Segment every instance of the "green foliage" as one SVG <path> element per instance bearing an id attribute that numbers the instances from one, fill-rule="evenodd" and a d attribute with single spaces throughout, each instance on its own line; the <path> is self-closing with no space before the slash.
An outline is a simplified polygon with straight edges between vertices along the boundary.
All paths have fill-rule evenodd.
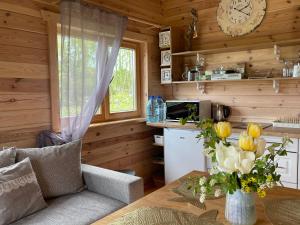
<path id="1" fill-rule="evenodd" d="M 195 121 L 199 120 L 199 115 L 197 115 L 197 106 L 193 104 L 187 104 L 186 107 L 187 108 L 189 112 L 189 116 L 184 118 L 180 118 L 179 121 L 181 125 L 185 125 L 188 121 Z"/>
<path id="2" fill-rule="evenodd" d="M 215 148 L 215 144 L 222 140 L 218 137 L 214 127 L 214 124 L 212 119 L 205 119 L 198 122 L 196 122 L 196 127 L 200 129 L 200 132 L 196 137 L 200 139 L 204 139 L 204 147 L 207 148 Z"/>
<path id="3" fill-rule="evenodd" d="M 110 112 L 125 112 L 132 111 L 136 110 L 136 79 L 135 66 L 136 68 L 135 61 L 135 52 L 131 49 L 121 48 L 118 56 L 114 71 L 113 78 L 109 88 Z"/>

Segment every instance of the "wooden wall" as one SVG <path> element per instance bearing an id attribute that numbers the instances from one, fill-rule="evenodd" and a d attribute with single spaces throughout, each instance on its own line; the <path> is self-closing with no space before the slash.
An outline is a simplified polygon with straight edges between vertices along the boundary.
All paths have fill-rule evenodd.
<path id="1" fill-rule="evenodd" d="M 45 9 L 56 11 L 57 7 L 42 1 L 34 0 L 1 0 L 0 5 L 0 146 L 34 147 L 37 133 L 51 127 L 51 118 L 48 61 L 48 42 L 47 25 L 41 17 L 40 10 Z M 143 177 L 146 182 L 150 180 L 152 172 L 157 168 L 151 164 L 152 154 L 156 153 L 152 143 L 152 136 L 155 130 L 146 126 L 142 120 L 134 120 L 119 124 L 103 126 L 94 126 L 89 129 L 84 139 L 83 158 L 86 163 L 113 169 L 131 169 L 136 170 L 137 174 Z M 129 21 L 128 30 L 133 32 L 145 34 L 155 39 L 149 46 L 150 54 L 150 73 L 148 78 L 149 86 L 142 95 L 162 94 L 163 88 L 160 84 L 160 73 L 159 66 L 160 58 L 157 40 L 157 30 L 148 25 L 144 25 L 138 22 Z M 160 14 L 160 1 L 154 1 L 148 2 L 148 9 L 141 8 L 141 1 L 102 1 L 105 7 L 136 18 L 147 19 L 151 22 L 156 22 Z"/>
<path id="2" fill-rule="evenodd" d="M 138 176 L 140 176 L 144 178 L 145 183 L 151 181 L 151 176 L 157 168 L 152 163 L 152 156 L 158 152 L 152 144 L 153 140 L 153 135 L 157 132 L 156 130 L 146 126 L 142 120 L 134 120 L 123 123 L 111 122 L 105 125 L 92 126 L 85 136 L 84 141 L 83 156 L 84 162 L 94 165 L 106 168 L 117 170 L 128 169 L 135 170 Z"/>
<path id="3" fill-rule="evenodd" d="M 27 15 L 30 12 L 38 12 L 34 4 L 30 4 L 28 0 L 26 3 L 26 8 L 22 8 L 24 1 L 0 1 L 0 146 L 16 146 L 25 147 L 34 146 L 37 133 L 41 130 L 50 128 L 50 101 L 49 86 L 48 63 L 48 47 L 46 27 L 46 23 L 39 17 Z"/>
<path id="4" fill-rule="evenodd" d="M 180 27 L 184 29 L 191 20 L 190 15 L 191 8 L 197 8 L 199 16 L 199 37 L 193 40 L 192 46 L 194 50 L 205 49 L 210 49 L 243 46 L 253 44 L 262 44 L 285 40 L 300 38 L 300 4 L 299 0 L 267 0 L 268 7 L 266 15 L 262 23 L 253 33 L 240 37 L 233 38 L 224 34 L 220 29 L 217 23 L 216 17 L 216 13 L 219 0 L 162 0 L 164 22 L 172 26 Z M 196 85 L 181 85 L 165 86 L 165 97 L 171 99 L 175 98 L 182 99 L 208 99 L 214 102 L 228 105 L 232 107 L 232 112 L 231 121 L 250 121 L 269 122 L 277 118 L 285 116 L 292 116 L 296 117 L 300 116 L 300 85 L 299 81 L 289 81 L 281 82 L 280 93 L 276 94 L 273 90 L 271 81 L 253 81 L 249 82 L 243 82 L 221 83 L 208 84 L 206 88 L 206 94 L 202 95 L 196 88 Z M 264 76 L 269 75 L 276 76 L 281 75 L 283 64 L 278 62 L 274 57 L 273 48 L 225 53 L 206 55 L 206 68 L 210 70 L 222 66 L 231 66 L 236 63 L 243 62 L 247 62 L 247 73 L 253 76 Z M 300 46 L 282 47 L 283 56 L 288 58 L 295 57 L 300 49 Z M 186 63 L 193 64 L 195 58 L 186 58 Z"/>
<path id="5" fill-rule="evenodd" d="M 224 34 L 220 29 L 217 23 L 216 16 L 217 7 L 220 1 L 218 0 L 162 0 L 163 13 L 164 23 L 173 26 L 186 26 L 191 20 L 190 11 L 193 7 L 198 10 L 199 20 L 199 37 L 194 41 L 193 46 L 196 49 L 203 49 L 232 46 L 243 45 L 251 43 L 256 43 L 269 42 L 273 40 L 283 40 L 295 38 L 299 38 L 300 34 L 300 25 L 299 21 L 300 5 L 299 0 L 267 0 L 267 12 L 263 22 L 254 32 L 246 36 L 233 38 Z"/>

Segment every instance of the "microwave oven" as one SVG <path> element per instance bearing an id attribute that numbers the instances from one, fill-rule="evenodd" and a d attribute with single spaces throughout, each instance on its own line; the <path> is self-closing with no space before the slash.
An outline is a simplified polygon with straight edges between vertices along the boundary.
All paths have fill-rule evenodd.
<path id="1" fill-rule="evenodd" d="M 185 118 L 191 115 L 190 105 L 195 105 L 196 113 L 199 117 L 199 120 L 211 118 L 211 101 L 205 100 L 167 100 L 166 103 L 166 120 L 169 121 L 179 121 L 181 117 L 182 118 Z M 194 122 L 192 121 L 187 121 L 190 122 Z"/>

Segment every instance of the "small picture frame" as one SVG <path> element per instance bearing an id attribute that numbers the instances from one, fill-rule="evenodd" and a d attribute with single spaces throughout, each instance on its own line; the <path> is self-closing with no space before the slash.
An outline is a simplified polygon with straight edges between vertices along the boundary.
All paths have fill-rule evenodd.
<path id="1" fill-rule="evenodd" d="M 172 82 L 171 69 L 172 68 L 162 68 L 161 71 L 161 84 L 170 84 Z"/>
<path id="2" fill-rule="evenodd" d="M 161 66 L 170 66 L 171 64 L 171 51 L 169 50 L 164 50 L 166 51 L 161 51 Z"/>
<path id="3" fill-rule="evenodd" d="M 159 35 L 159 46 L 161 49 L 166 48 L 170 48 L 171 44 L 170 31 L 162 31 L 164 32 L 160 32 Z"/>

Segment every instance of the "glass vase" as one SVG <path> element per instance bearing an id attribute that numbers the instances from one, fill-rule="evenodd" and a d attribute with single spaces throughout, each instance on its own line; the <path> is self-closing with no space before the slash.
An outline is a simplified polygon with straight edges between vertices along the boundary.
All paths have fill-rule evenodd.
<path id="1" fill-rule="evenodd" d="M 226 198 L 225 216 L 228 221 L 233 225 L 252 225 L 256 223 L 256 213 L 255 198 L 254 193 L 247 193 L 241 191 L 241 190 L 237 190 L 232 194 L 227 193 Z"/>

